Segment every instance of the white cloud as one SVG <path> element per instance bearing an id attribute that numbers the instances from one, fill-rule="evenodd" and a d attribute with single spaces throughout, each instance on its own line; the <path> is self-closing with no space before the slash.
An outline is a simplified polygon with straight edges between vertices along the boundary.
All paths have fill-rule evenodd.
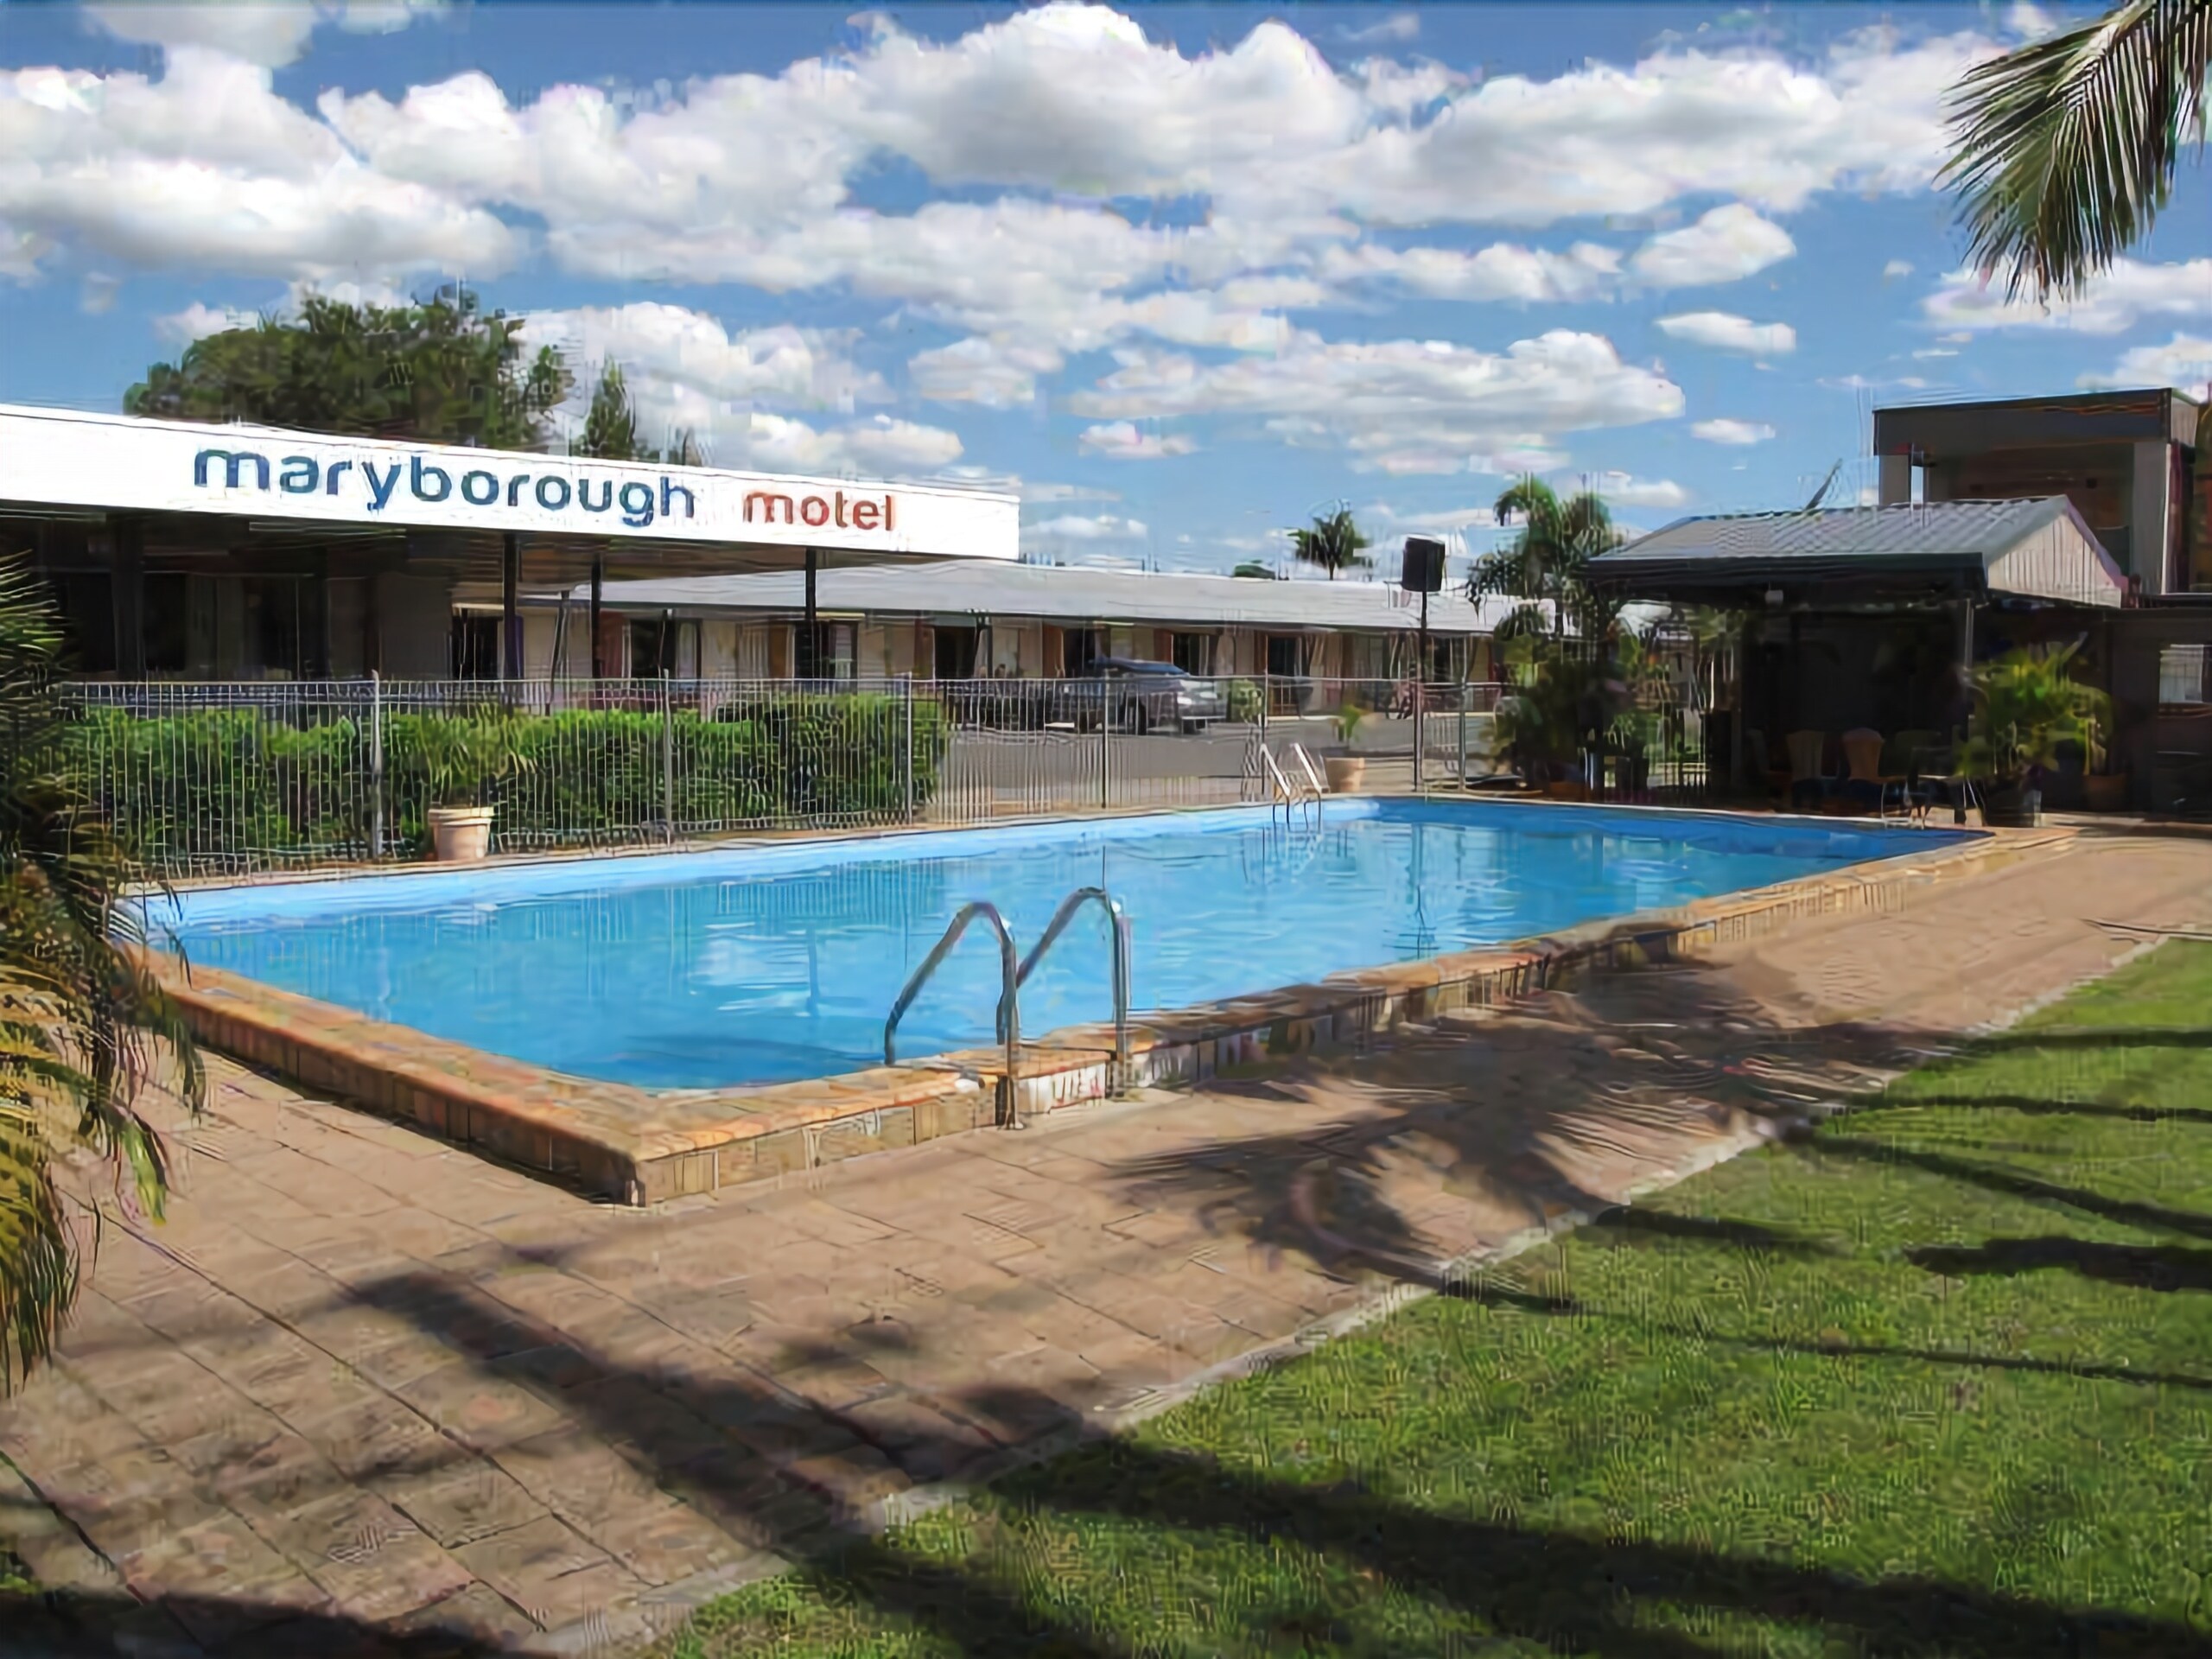
<path id="1" fill-rule="evenodd" d="M 524 332 L 531 345 L 553 345 L 578 370 L 580 395 L 587 398 L 601 365 L 611 359 L 620 365 L 633 397 L 650 397 L 664 387 L 686 386 L 704 397 L 732 403 L 760 402 L 849 412 L 859 403 L 888 403 L 892 395 L 879 376 L 857 367 L 838 351 L 833 337 L 784 325 L 731 335 L 721 322 L 700 312 L 662 302 L 642 302 L 618 308 L 540 311 L 529 315 Z"/>
<path id="2" fill-rule="evenodd" d="M 924 351 L 910 359 L 909 372 L 917 392 L 931 401 L 975 403 L 988 408 L 1013 408 L 1035 402 L 1039 376 L 1055 372 L 1063 365 L 1062 353 L 1050 347 L 1029 345 L 1015 340 L 971 336 L 947 346 Z"/>
<path id="3" fill-rule="evenodd" d="M 1656 326 L 1670 335 L 1707 347 L 1763 356 L 1788 354 L 1796 349 L 1796 339 L 1794 329 L 1785 324 L 1757 324 L 1741 316 L 1717 311 L 1704 311 L 1660 318 Z"/>
<path id="4" fill-rule="evenodd" d="M 212 48 L 252 64 L 274 67 L 289 64 L 300 56 L 321 18 L 312 3 L 257 3 L 253 0 L 231 0 L 224 3 L 88 3 L 82 9 L 87 16 L 111 35 L 130 41 L 169 48 L 181 46 Z"/>
<path id="5" fill-rule="evenodd" d="M 1881 274 L 1885 280 L 1901 279 L 1912 274 L 1916 267 L 1910 262 L 1900 258 L 1891 258 L 1885 264 Z"/>
<path id="6" fill-rule="evenodd" d="M 215 308 L 195 301 L 179 312 L 155 317 L 154 325 L 157 335 L 175 347 L 181 347 L 205 338 L 232 328 L 251 327 L 257 321 L 255 314 L 232 308 Z"/>
<path id="7" fill-rule="evenodd" d="M 1689 499 L 1689 492 L 1674 480 L 1638 479 L 1621 471 L 1601 472 L 1586 486 L 1617 506 L 1673 508 L 1686 505 Z"/>
<path id="8" fill-rule="evenodd" d="M 649 433 L 688 429 L 696 434 L 712 465 L 773 472 L 907 478 L 938 473 L 963 454 L 961 441 L 952 432 L 881 416 L 840 427 L 820 430 L 801 420 L 709 401 L 679 388 L 658 404 L 638 398 L 642 423 Z"/>
<path id="9" fill-rule="evenodd" d="M 1729 418 L 1715 418 L 1694 423 L 1690 429 L 1694 437 L 1706 442 L 1729 446 L 1748 446 L 1771 439 L 1776 435 L 1774 428 L 1769 424 Z"/>
<path id="10" fill-rule="evenodd" d="M 1067 401 L 1077 414 L 1108 420 L 1141 420 L 1203 415 L 1257 416 L 1267 433 L 1292 444 L 1329 443 L 1349 450 L 1356 467 L 1394 474 L 1516 471 L 1533 461 L 1553 463 L 1548 434 L 1669 418 L 1681 411 L 1682 392 L 1660 373 L 1621 361 L 1610 341 L 1599 335 L 1554 330 L 1495 354 L 1444 341 L 1331 342 L 1301 330 L 1281 353 L 1207 365 L 1179 353 L 1137 347 L 1123 351 L 1119 369 Z"/>
<path id="11" fill-rule="evenodd" d="M 2212 339 L 2176 333 L 2167 343 L 2140 345 L 2126 351 L 2109 371 L 2082 375 L 2078 384 L 2088 388 L 2173 387 L 2202 399 L 2212 386 Z"/>
<path id="12" fill-rule="evenodd" d="M 1338 37 L 1350 43 L 1393 42 L 1404 43 L 1418 38 L 1421 31 L 1421 19 L 1417 12 L 1403 11 L 1389 16 L 1375 23 L 1358 29 L 1338 29 Z"/>
<path id="13" fill-rule="evenodd" d="M 1316 265 L 1317 275 L 1334 284 L 1377 281 L 1430 298 L 1476 301 L 1578 302 L 1607 295 L 1618 278 L 1621 260 L 1618 251 L 1586 242 L 1575 244 L 1564 254 L 1508 244 L 1491 245 L 1472 254 L 1427 246 L 1398 250 L 1371 243 L 1353 246 L 1334 244 L 1325 250 Z"/>
<path id="14" fill-rule="evenodd" d="M 2147 264 L 2123 257 L 2088 283 L 2080 296 L 2039 304 L 2028 298 L 2007 301 L 2001 282 L 1984 283 L 1978 272 L 1960 270 L 1945 276 L 1937 289 L 1922 302 L 1925 316 L 1934 325 L 1980 328 L 2018 327 L 2049 327 L 2101 335 L 2122 333 L 2145 318 L 2212 316 L 2212 257 L 2177 263 Z"/>
<path id="15" fill-rule="evenodd" d="M 351 34 L 391 33 L 407 28 L 419 15 L 439 9 L 438 0 L 216 0 L 207 3 L 180 3 L 174 0 L 118 0 L 117 3 L 86 3 L 82 10 L 91 20 L 116 38 L 165 48 L 206 48 L 265 68 L 284 67 L 302 55 L 315 29 L 331 22 Z"/>
<path id="16" fill-rule="evenodd" d="M 1080 435 L 1077 445 L 1083 453 L 1104 458 L 1121 460 L 1154 460 L 1188 454 L 1198 447 L 1187 435 L 1146 432 L 1127 420 L 1087 427 Z"/>
<path id="17" fill-rule="evenodd" d="M 1691 225 L 1652 237 L 1635 253 L 1629 264 L 1635 276 L 1649 286 L 1664 288 L 1722 283 L 1747 276 L 1794 255 L 1796 245 L 1785 230 L 1743 204 L 1735 203 L 1712 209 Z"/>
<path id="18" fill-rule="evenodd" d="M 73 242 L 98 255 L 141 267 L 206 265 L 237 274 L 329 279 L 360 273 L 426 271 L 497 276 L 518 260 L 524 240 L 494 215 L 362 165 L 326 126 L 272 92 L 269 71 L 200 46 L 180 44 L 168 50 L 162 78 L 35 68 L 0 72 L 0 221 L 54 243 Z"/>
<path id="19" fill-rule="evenodd" d="M 1148 534 L 1147 526 L 1141 521 L 1109 514 L 1091 515 L 1067 514 L 1024 525 L 1025 533 L 1078 540 L 1123 540 L 1142 538 Z"/>

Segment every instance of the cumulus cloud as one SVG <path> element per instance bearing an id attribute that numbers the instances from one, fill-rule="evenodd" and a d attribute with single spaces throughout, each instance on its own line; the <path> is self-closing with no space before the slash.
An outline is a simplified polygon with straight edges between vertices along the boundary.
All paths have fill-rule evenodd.
<path id="1" fill-rule="evenodd" d="M 1688 504 L 1689 493 L 1674 480 L 1640 479 L 1621 471 L 1607 471 L 1589 480 L 1587 487 L 1616 506 L 1673 508 Z"/>
<path id="2" fill-rule="evenodd" d="M 29 67 L 0 73 L 0 219 L 17 230 L 143 268 L 202 265 L 240 274 L 331 279 L 361 272 L 454 271 L 496 276 L 518 260 L 524 240 L 497 216 L 364 165 L 327 127 L 273 92 L 269 70 L 200 46 L 178 44 L 168 52 L 161 78 Z"/>
<path id="3" fill-rule="evenodd" d="M 153 325 L 157 334 L 173 347 L 181 348 L 196 341 L 233 328 L 251 327 L 257 321 L 256 314 L 234 308 L 217 308 L 195 301 L 178 312 L 155 317 Z"/>
<path id="4" fill-rule="evenodd" d="M 1891 258 L 1885 264 L 1881 274 L 1885 280 L 1901 279 L 1912 274 L 1916 267 L 1910 262 L 1900 258 Z"/>
<path id="5" fill-rule="evenodd" d="M 1557 329 L 1494 353 L 1444 341 L 1332 342 L 1300 330 L 1280 353 L 1206 364 L 1185 354 L 1147 348 L 1124 350 L 1118 369 L 1068 401 L 1073 413 L 1105 420 L 1152 420 L 1203 415 L 1257 417 L 1267 432 L 1287 442 L 1339 445 L 1350 452 L 1356 467 L 1399 474 L 1514 471 L 1537 455 L 1549 462 L 1548 434 L 1669 418 L 1681 411 L 1681 391 L 1656 372 L 1624 363 L 1603 336 Z"/>
<path id="6" fill-rule="evenodd" d="M 1774 428 L 1770 424 L 1730 418 L 1714 418 L 1692 423 L 1692 435 L 1705 442 L 1730 446 L 1749 446 L 1771 439 L 1776 435 Z"/>
<path id="7" fill-rule="evenodd" d="M 1198 447 L 1187 435 L 1146 432 L 1128 420 L 1089 426 L 1079 435 L 1078 446 L 1083 453 L 1108 459 L 1136 461 L 1168 458 L 1190 454 Z"/>
<path id="8" fill-rule="evenodd" d="M 2212 338 L 2176 333 L 2167 343 L 2140 345 L 2126 351 L 2110 370 L 2082 375 L 2079 384 L 2086 388 L 2172 387 L 2202 398 L 2212 386 Z"/>
<path id="9" fill-rule="evenodd" d="M 1332 283 L 1382 283 L 1424 297 L 1469 301 L 1576 302 L 1608 295 L 1618 276 L 1622 258 L 1616 250 L 1583 241 L 1562 253 L 1508 244 L 1491 245 L 1474 253 L 1431 247 L 1395 249 L 1372 243 L 1357 245 L 1332 245 L 1325 250 L 1316 265 L 1317 275 Z"/>
<path id="10" fill-rule="evenodd" d="M 2039 303 L 2029 298 L 2007 300 L 2001 283 L 1986 283 L 1976 271 L 1958 270 L 1944 276 L 1936 290 L 1922 302 L 1927 321 L 1938 326 L 1970 328 L 2049 327 L 2099 335 L 2119 334 L 2149 318 L 2212 316 L 2212 257 L 2152 264 L 2122 257 L 2088 283 L 2080 296 Z"/>
<path id="11" fill-rule="evenodd" d="M 1629 265 L 1637 279 L 1648 286 L 1663 288 L 1695 286 L 1726 283 L 1747 276 L 1794 255 L 1796 246 L 1787 232 L 1748 207 L 1737 203 L 1714 208 L 1688 226 L 1651 237 L 1633 256 Z"/>
<path id="12" fill-rule="evenodd" d="M 588 392 L 591 372 L 607 359 L 620 363 L 633 396 L 651 396 L 656 387 L 683 385 L 708 398 L 733 403 L 760 402 L 850 412 L 858 403 L 889 403 L 892 394 L 879 375 L 856 367 L 839 349 L 835 337 L 784 325 L 732 335 L 720 321 L 702 313 L 667 303 L 639 302 L 617 308 L 543 310 L 530 314 L 524 330 L 530 345 L 551 345 L 582 371 L 580 392 Z"/>
<path id="13" fill-rule="evenodd" d="M 88 3 L 82 8 L 88 18 L 109 34 L 123 40 L 164 48 L 206 48 L 263 67 L 279 67 L 295 61 L 305 50 L 315 29 L 327 22 L 352 33 L 392 33 L 407 27 L 418 15 L 438 9 L 437 0 L 216 0 L 208 3 L 171 3 L 162 0 L 121 0 L 117 3 Z"/>
<path id="14" fill-rule="evenodd" d="M 1796 340 L 1794 329 L 1783 323 L 1757 324 L 1741 316 L 1718 311 L 1704 311 L 1658 318 L 1656 326 L 1672 336 L 1712 348 L 1762 356 L 1787 354 L 1796 350 Z"/>

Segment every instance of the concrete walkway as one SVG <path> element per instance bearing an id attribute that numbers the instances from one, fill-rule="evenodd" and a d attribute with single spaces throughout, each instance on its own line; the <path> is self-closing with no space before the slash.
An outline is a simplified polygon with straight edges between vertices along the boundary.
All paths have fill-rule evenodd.
<path id="1" fill-rule="evenodd" d="M 1207 1376 L 1433 1282 L 1449 1259 L 1497 1248 L 1742 1149 L 1787 1119 L 2106 970 L 2139 942 L 2095 922 L 2201 926 L 2212 920 L 2212 842 L 2086 838 L 2069 850 L 1927 892 L 1905 915 L 1810 923 L 1700 965 L 1642 971 L 1402 1038 L 1370 1055 L 1316 1058 L 1195 1091 L 1065 1111 L 1019 1135 L 988 1131 L 842 1166 L 779 1191 L 748 1188 L 640 1212 L 603 1207 L 219 1061 L 210 1114 L 177 1133 L 179 1192 L 166 1225 L 130 1220 L 107 1190 L 96 1262 L 60 1362 L 0 1408 L 0 1447 L 22 1478 L 0 1492 L 0 1529 L 46 1583 L 78 1592 L 71 1617 L 40 1624 L 49 1650 L 99 1652 L 117 1630 L 182 1653 L 459 1652 L 524 1644 L 574 1651 L 632 1643 L 706 1597 L 880 1523 L 920 1488 L 1166 1404 Z"/>

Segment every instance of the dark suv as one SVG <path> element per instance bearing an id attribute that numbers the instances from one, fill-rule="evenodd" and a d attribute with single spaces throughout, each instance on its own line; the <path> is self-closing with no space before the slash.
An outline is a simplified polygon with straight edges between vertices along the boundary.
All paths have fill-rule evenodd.
<path id="1" fill-rule="evenodd" d="M 1080 724 L 1095 728 L 1101 706 L 1115 728 L 1140 733 L 1156 730 L 1195 733 L 1225 717 L 1225 707 L 1217 685 L 1194 677 L 1170 663 L 1109 658 L 1094 660 L 1083 672 L 1083 680 L 1104 682 L 1103 702 L 1080 711 Z"/>

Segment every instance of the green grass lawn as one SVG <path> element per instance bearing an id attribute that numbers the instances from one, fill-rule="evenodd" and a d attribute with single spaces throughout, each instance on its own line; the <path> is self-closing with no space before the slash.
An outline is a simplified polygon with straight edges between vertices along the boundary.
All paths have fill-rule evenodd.
<path id="1" fill-rule="evenodd" d="M 674 1655 L 1589 1654 L 1651 1659 L 1709 1654 L 2212 1655 L 2212 948 L 2173 944 L 1965 1058 L 1920 1071 L 1801 1143 L 1748 1156 L 1500 1270 L 1463 1298 L 1435 1299 L 1287 1368 L 1209 1395 L 1128 1439 L 1071 1455 L 834 1560 L 710 1606 L 669 1645 Z"/>

